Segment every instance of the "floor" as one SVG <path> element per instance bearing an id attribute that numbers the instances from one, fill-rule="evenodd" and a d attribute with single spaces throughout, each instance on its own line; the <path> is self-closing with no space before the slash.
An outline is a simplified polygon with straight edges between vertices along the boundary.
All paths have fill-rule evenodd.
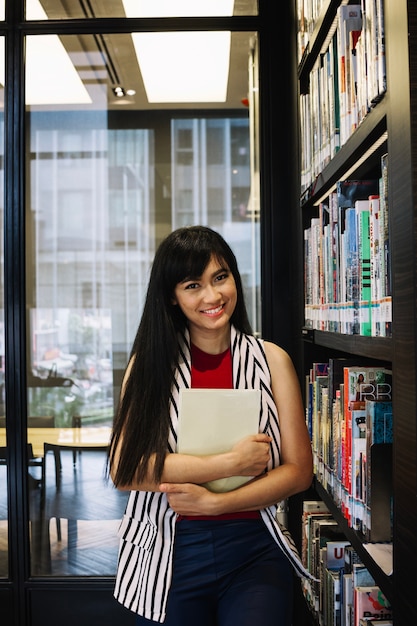
<path id="1" fill-rule="evenodd" d="M 41 488 L 31 481 L 30 498 L 32 565 L 32 574 L 40 576 L 113 576 L 116 568 L 118 546 L 117 531 L 125 506 L 128 494 L 118 491 L 104 480 L 105 451 L 82 451 L 77 457 L 74 465 L 72 451 L 61 451 L 61 483 L 59 488 L 56 487 L 54 458 L 52 454 L 47 455 L 46 472 L 45 499 L 42 505 Z M 7 515 L 5 499 L 5 466 L 0 468 L 0 577 L 7 576 Z M 31 472 L 39 472 L 38 467 Z"/>

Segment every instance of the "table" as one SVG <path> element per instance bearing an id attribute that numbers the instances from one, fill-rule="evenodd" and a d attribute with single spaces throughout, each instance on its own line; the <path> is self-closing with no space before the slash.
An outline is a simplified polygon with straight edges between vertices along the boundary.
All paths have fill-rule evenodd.
<path id="1" fill-rule="evenodd" d="M 39 457 L 43 457 L 45 453 L 45 444 L 61 447 L 75 448 L 79 449 L 86 448 L 106 448 L 109 442 L 111 433 L 111 427 L 92 427 L 70 428 L 29 428 L 27 432 L 28 442 L 32 445 L 34 456 Z M 0 428 L 0 446 L 6 446 L 6 428 Z"/>
<path id="2" fill-rule="evenodd" d="M 41 466 L 42 471 L 41 482 L 42 493 L 43 493 L 45 484 L 45 463 L 47 452 L 54 452 L 55 462 L 56 485 L 58 489 L 60 485 L 61 462 L 60 464 L 60 449 L 70 448 L 74 453 L 83 449 L 107 449 L 111 434 L 111 427 L 106 426 L 98 427 L 89 427 L 59 428 L 46 428 L 40 427 L 32 428 L 28 428 L 27 433 L 28 442 L 32 447 L 33 454 L 34 458 L 42 459 Z M 0 447 L 6 446 L 6 428 L 0 428 Z M 75 465 L 75 453 L 74 455 L 74 467 Z"/>

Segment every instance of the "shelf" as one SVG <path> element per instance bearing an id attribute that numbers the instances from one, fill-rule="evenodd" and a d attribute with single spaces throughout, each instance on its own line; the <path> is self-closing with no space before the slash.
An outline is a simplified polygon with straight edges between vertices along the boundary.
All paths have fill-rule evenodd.
<path id="1" fill-rule="evenodd" d="M 389 337 L 368 337 L 357 335 L 347 335 L 316 330 L 304 329 L 302 331 L 303 340 L 312 344 L 328 348 L 345 353 L 388 362 L 392 362 L 392 339 Z"/>
<path id="2" fill-rule="evenodd" d="M 390 602 L 393 603 L 393 577 L 386 574 L 377 564 L 368 551 L 364 546 L 365 541 L 363 537 L 350 527 L 330 495 L 316 478 L 314 480 L 314 487 L 319 497 L 324 501 L 332 515 L 337 522 L 348 540 L 359 555 L 363 563 L 367 568 Z"/>
<path id="3" fill-rule="evenodd" d="M 371 110 L 347 141 L 336 154 L 328 165 L 323 170 L 313 183 L 303 194 L 301 201 L 303 211 L 317 205 L 335 186 L 337 181 L 345 179 L 352 175 L 356 178 L 366 178 L 369 168 L 378 165 L 380 168 L 380 158 L 387 150 L 387 140 L 386 103 L 383 98 L 375 108 Z"/>

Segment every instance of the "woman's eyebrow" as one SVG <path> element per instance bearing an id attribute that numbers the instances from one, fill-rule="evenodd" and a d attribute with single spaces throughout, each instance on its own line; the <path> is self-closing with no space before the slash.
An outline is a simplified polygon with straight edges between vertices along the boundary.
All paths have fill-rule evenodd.
<path id="1" fill-rule="evenodd" d="M 182 284 L 186 282 L 192 281 L 196 281 L 200 280 L 201 277 L 195 276 L 196 277 L 191 276 L 187 276 L 178 283 L 181 284 Z"/>

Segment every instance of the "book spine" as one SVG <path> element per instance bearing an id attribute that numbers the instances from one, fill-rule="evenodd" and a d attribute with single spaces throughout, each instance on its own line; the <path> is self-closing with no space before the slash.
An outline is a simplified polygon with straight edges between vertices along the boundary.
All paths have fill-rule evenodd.
<path id="1" fill-rule="evenodd" d="M 359 287 L 359 334 L 366 336 L 371 336 L 371 321 L 370 317 L 371 307 L 371 274 L 370 251 L 370 241 L 369 222 L 370 218 L 369 205 L 369 200 L 359 201 L 355 203 L 358 233 L 357 237 L 358 243 L 358 265 Z"/>

